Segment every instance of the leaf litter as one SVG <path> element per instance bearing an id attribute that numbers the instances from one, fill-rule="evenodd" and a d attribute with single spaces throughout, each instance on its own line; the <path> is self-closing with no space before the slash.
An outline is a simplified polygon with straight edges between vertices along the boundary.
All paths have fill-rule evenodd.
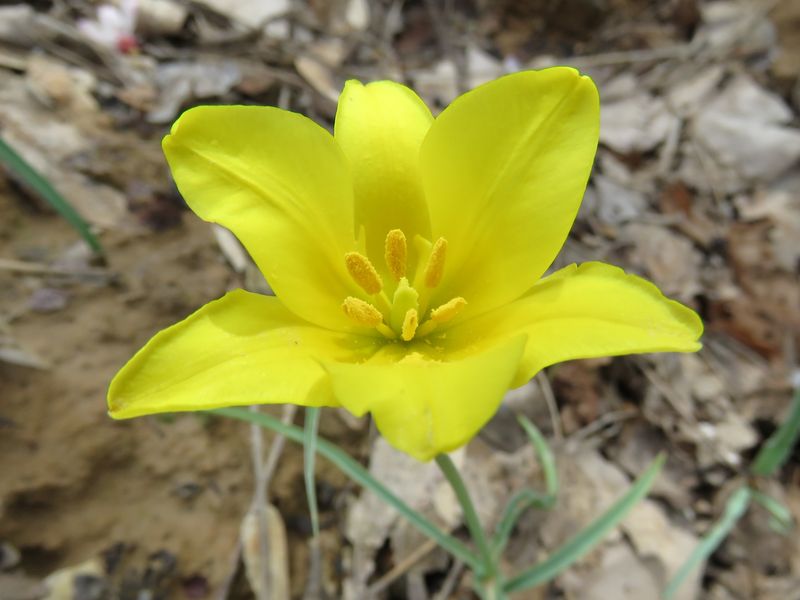
<path id="1" fill-rule="evenodd" d="M 251 588 L 237 550 L 254 483 L 246 433 L 238 424 L 187 416 L 114 424 L 105 417 L 104 390 L 113 371 L 152 333 L 228 289 L 243 285 L 266 292 L 235 239 L 187 218 L 159 151 L 159 140 L 180 110 L 199 103 L 255 103 L 287 106 L 331 126 L 337 92 L 346 78 L 406 80 L 435 108 L 443 107 L 463 89 L 510 71 L 571 63 L 595 77 L 603 100 L 599 156 L 576 227 L 555 268 L 573 260 L 606 259 L 655 280 L 665 291 L 700 310 L 706 324 L 705 348 L 698 355 L 626 357 L 551 366 L 542 380 L 510 393 L 494 421 L 458 457 L 483 522 L 491 528 L 514 490 L 542 485 L 540 467 L 512 415 L 521 411 L 537 424 L 554 447 L 562 485 L 555 510 L 526 512 L 511 535 L 507 569 L 540 560 L 611 503 L 660 451 L 670 456 L 654 491 L 603 544 L 548 587 L 519 597 L 655 598 L 717 517 L 757 451 L 787 413 L 800 330 L 800 177 L 799 14 L 795 2 L 686 1 L 648 4 L 640 0 L 471 3 L 309 1 L 300 10 L 285 2 L 139 0 L 111 5 L 136 11 L 126 30 L 102 17 L 102 3 L 67 2 L 7 3 L 0 10 L 0 137 L 50 181 L 102 238 L 109 264 L 97 265 L 67 225 L 7 171 L 0 178 L 0 510 L 0 543 L 19 559 L 0 568 L 0 598 L 127 597 L 247 598 Z M 456 563 L 421 539 L 391 511 L 320 461 L 316 477 L 322 527 L 322 588 L 329 597 L 470 598 L 470 582 Z M 685 580 L 677 598 L 791 598 L 800 580 L 798 537 L 775 534 L 766 511 L 753 507 L 717 551 Z M 331 410 L 322 416 L 321 433 L 346 447 L 393 490 L 456 535 L 464 534 L 462 515 L 439 474 L 431 466 L 410 465 L 359 421 Z M 290 597 L 302 597 L 308 566 L 309 523 L 302 485 L 302 454 L 287 447 L 270 484 L 270 520 L 285 525 Z M 760 484 L 800 519 L 797 453 L 775 478 Z"/>

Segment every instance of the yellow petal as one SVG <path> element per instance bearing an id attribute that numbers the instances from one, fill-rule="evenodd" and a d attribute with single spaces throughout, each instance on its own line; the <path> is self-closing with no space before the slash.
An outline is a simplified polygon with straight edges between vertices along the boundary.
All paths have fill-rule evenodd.
<path id="1" fill-rule="evenodd" d="M 335 139 L 349 160 L 354 184 L 356 232 L 363 225 L 368 255 L 378 264 L 378 257 L 383 257 L 385 239 L 390 230 L 399 229 L 411 240 L 417 234 L 430 238 L 430 224 L 419 173 L 419 149 L 433 119 L 427 106 L 413 91 L 403 85 L 387 81 L 374 82 L 364 85 L 352 79 L 346 83 L 340 97 L 335 122 Z M 385 266 L 380 263 L 379 268 L 385 273 Z"/>
<path id="2" fill-rule="evenodd" d="M 455 346 L 472 343 L 493 343 L 523 333 L 527 334 L 527 343 L 514 384 L 521 385 L 545 366 L 572 359 L 654 352 L 693 352 L 701 347 L 699 340 L 703 330 L 702 322 L 694 311 L 676 301 L 666 298 L 655 285 L 640 277 L 627 274 L 620 268 L 596 261 L 579 265 L 571 265 L 540 281 L 522 298 L 504 307 L 458 325 L 447 330 L 447 344 Z"/>
<path id="3" fill-rule="evenodd" d="M 163 147 L 177 185 L 190 208 L 203 219 L 225 225 L 240 239 L 277 294 L 289 309 L 310 322 L 327 327 L 345 329 L 351 326 L 340 310 L 342 299 L 354 291 L 343 262 L 344 253 L 353 248 L 352 189 L 345 158 L 329 133 L 305 117 L 272 107 L 230 106 L 201 106 L 185 112 L 173 126 L 171 133 L 163 140 Z"/>
<path id="4" fill-rule="evenodd" d="M 361 360 L 375 352 L 374 340 L 321 329 L 301 320 L 286 309 L 277 298 L 236 290 L 206 305 L 184 320 L 158 333 L 120 370 L 111 383 L 108 394 L 109 411 L 113 418 L 126 418 L 155 413 L 209 409 L 227 406 L 267 403 L 291 403 L 310 406 L 335 405 L 327 376 L 317 359 L 338 360 Z"/>
<path id="5" fill-rule="evenodd" d="M 411 353 L 399 345 L 388 347 L 365 364 L 326 363 L 336 398 L 346 408 L 355 415 L 371 412 L 381 434 L 395 447 L 422 461 L 430 460 L 439 453 L 448 452 L 468 442 L 495 413 L 514 375 L 525 344 L 524 336 L 518 336 L 493 347 L 485 346 L 449 355 L 432 354 L 424 343 L 412 347 Z"/>
<path id="6" fill-rule="evenodd" d="M 449 241 L 447 265 L 443 283 L 434 294 L 433 303 L 442 303 L 454 296 L 463 296 L 470 304 L 466 312 L 473 315 L 504 304 L 522 295 L 545 271 L 552 262 L 566 238 L 580 204 L 596 150 L 599 127 L 598 93 L 592 81 L 570 68 L 558 67 L 508 75 L 481 86 L 459 97 L 437 117 L 421 147 L 421 166 L 434 236 L 442 236 Z"/>

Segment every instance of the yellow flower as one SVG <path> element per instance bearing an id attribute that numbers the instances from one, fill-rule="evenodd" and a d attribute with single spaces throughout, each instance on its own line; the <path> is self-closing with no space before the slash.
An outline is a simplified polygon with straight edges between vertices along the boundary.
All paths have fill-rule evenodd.
<path id="1" fill-rule="evenodd" d="M 272 298 L 236 289 L 152 338 L 113 379 L 108 396 L 110 414 L 117 419 L 155 413 L 263 403 L 291 403 L 310 406 L 342 406 L 357 416 L 371 412 L 381 433 L 398 448 L 423 461 L 465 444 L 495 413 L 506 389 L 521 385 L 546 365 L 571 359 L 645 352 L 698 350 L 702 324 L 695 312 L 663 296 L 653 284 L 602 262 L 573 265 L 542 279 L 566 238 L 578 210 L 596 150 L 599 122 L 598 94 L 592 81 L 567 67 L 508 75 L 463 94 L 435 118 L 414 91 L 393 82 L 347 83 L 340 98 L 333 136 L 306 117 L 272 107 L 204 106 L 184 112 L 162 144 L 179 189 L 194 212 L 235 232 L 278 295 Z"/>

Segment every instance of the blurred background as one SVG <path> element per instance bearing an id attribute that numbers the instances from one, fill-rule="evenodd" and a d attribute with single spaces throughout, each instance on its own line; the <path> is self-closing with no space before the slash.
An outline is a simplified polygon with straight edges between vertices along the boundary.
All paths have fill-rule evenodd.
<path id="1" fill-rule="evenodd" d="M 667 294 L 699 310 L 707 328 L 701 353 L 578 361 L 555 366 L 509 396 L 496 419 L 458 456 L 485 522 L 492 525 L 514 489 L 542 486 L 537 461 L 512 416 L 522 410 L 539 425 L 553 445 L 563 482 L 556 510 L 525 515 L 513 535 L 507 567 L 527 566 L 557 547 L 613 502 L 660 451 L 670 458 L 652 493 L 599 548 L 554 582 L 518 598 L 654 599 L 746 482 L 781 502 L 787 522 L 800 517 L 800 456 L 796 451 L 773 476 L 753 478 L 748 467 L 759 449 L 788 416 L 800 321 L 800 80 L 800 3 L 794 0 L 451 0 L 125 0 L 103 4 L 86 0 L 3 1 L 0 10 L 0 600 L 71 599 L 251 598 L 254 584 L 243 568 L 240 529 L 255 492 L 251 440 L 247 425 L 188 414 L 113 422 L 106 416 L 105 393 L 110 378 L 151 335 L 232 288 L 269 289 L 233 236 L 189 214 L 170 178 L 159 142 L 181 110 L 197 104 L 265 104 L 290 108 L 330 127 L 343 81 L 391 79 L 411 84 L 436 112 L 461 92 L 505 73 L 566 63 L 591 75 L 601 89 L 601 146 L 580 215 L 555 268 L 571 262 L 603 259 L 650 278 Z M 321 570 L 309 572 L 309 528 L 300 449 L 265 436 L 264 451 L 276 458 L 266 473 L 270 506 L 270 566 L 274 598 L 471 598 L 469 576 L 454 562 L 324 461 L 318 463 L 317 492 L 322 513 Z M 699 562 L 675 598 L 800 600 L 800 541 L 762 507 L 754 504 L 708 561 Z M 457 534 L 463 530 L 458 511 L 435 468 L 398 455 L 371 431 L 369 422 L 327 409 L 320 432 L 343 446 L 411 504 Z M 270 412 L 292 420 L 293 411 L 273 407 Z"/>

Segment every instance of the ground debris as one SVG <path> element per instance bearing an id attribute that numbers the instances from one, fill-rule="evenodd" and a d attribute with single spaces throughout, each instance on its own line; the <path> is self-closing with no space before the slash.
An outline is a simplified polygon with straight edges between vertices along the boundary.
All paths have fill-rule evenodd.
<path id="1" fill-rule="evenodd" d="M 6 2 L 0 13 L 0 137 L 51 182 L 92 227 L 109 251 L 101 266 L 66 225 L 10 172 L 0 171 L 0 536 L 19 551 L 18 564 L 0 568 L 0 598 L 42 597 L 39 576 L 51 573 L 54 590 L 79 566 L 90 568 L 83 597 L 109 591 L 121 598 L 215 597 L 228 577 L 231 600 L 250 597 L 245 569 L 232 574 L 225 560 L 237 547 L 253 484 L 242 431 L 236 424 L 188 415 L 112 423 L 103 402 L 111 375 L 155 332 L 236 286 L 270 293 L 270 288 L 231 233 L 182 217 L 186 208 L 163 161 L 159 143 L 178 113 L 199 104 L 263 104 L 288 108 L 333 128 L 338 93 L 345 80 L 397 79 L 413 85 L 436 114 L 464 90 L 520 68 L 573 65 L 595 78 L 601 93 L 601 148 L 575 228 L 555 266 L 601 259 L 652 279 L 663 291 L 698 310 L 705 323 L 704 349 L 696 355 L 626 357 L 558 364 L 507 397 L 497 416 L 471 445 L 455 454 L 485 525 L 493 528 L 509 495 L 520 488 L 541 486 L 541 466 L 515 418 L 519 412 L 533 420 L 555 447 L 563 488 L 554 511 L 526 513 L 514 529 L 505 566 L 510 572 L 541 560 L 608 506 L 661 451 L 670 457 L 650 497 L 595 551 L 555 582 L 524 597 L 654 599 L 716 517 L 767 436 L 776 429 L 789 401 L 788 373 L 798 365 L 791 349 L 800 347 L 800 127 L 800 13 L 795 2 L 601 0 L 424 2 L 197 0 L 110 0 L 103 2 Z M 362 493 L 321 462 L 318 483 L 323 515 L 324 586 L 330 597 L 422 598 L 471 597 L 469 576 L 370 493 Z M 681 599 L 793 599 L 800 577 L 798 537 L 774 534 L 764 510 L 753 509 L 706 564 L 688 578 Z M 322 432 L 346 447 L 396 494 L 457 537 L 465 534 L 460 509 L 434 464 L 420 465 L 369 434 L 369 422 L 331 414 L 322 420 Z M 288 447 L 270 492 L 272 516 L 286 526 L 287 594 L 300 595 L 308 568 L 308 522 L 299 452 Z M 796 453 L 778 478 L 754 483 L 778 499 L 800 520 Z"/>

